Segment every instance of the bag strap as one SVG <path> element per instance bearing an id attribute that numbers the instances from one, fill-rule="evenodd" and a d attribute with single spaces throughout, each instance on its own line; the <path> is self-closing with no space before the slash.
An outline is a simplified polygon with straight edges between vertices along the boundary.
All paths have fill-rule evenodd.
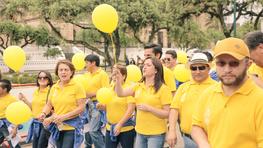
<path id="1" fill-rule="evenodd" d="M 46 104 L 48 102 L 48 98 L 50 93 L 51 86 L 48 90 L 48 92 L 46 98 Z"/>

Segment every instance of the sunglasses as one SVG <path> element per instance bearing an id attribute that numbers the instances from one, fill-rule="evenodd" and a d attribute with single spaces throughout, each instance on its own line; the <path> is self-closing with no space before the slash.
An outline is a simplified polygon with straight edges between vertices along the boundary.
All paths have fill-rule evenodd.
<path id="1" fill-rule="evenodd" d="M 229 65 L 231 67 L 238 67 L 240 63 L 239 61 L 232 61 L 228 62 L 222 61 L 217 61 L 216 64 L 216 66 L 223 67 L 226 65 Z"/>
<path id="2" fill-rule="evenodd" d="M 205 70 L 207 66 L 190 66 L 190 70 L 193 71 L 198 71 L 196 70 L 202 71 L 200 70 Z"/>
<path id="3" fill-rule="evenodd" d="M 49 78 L 47 77 L 38 77 L 38 80 L 47 80 Z"/>

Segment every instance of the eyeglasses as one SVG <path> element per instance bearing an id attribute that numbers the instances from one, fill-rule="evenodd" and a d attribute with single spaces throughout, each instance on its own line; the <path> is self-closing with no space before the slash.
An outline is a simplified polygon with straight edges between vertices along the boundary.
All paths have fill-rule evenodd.
<path id="1" fill-rule="evenodd" d="M 223 67 L 228 64 L 230 67 L 238 67 L 240 63 L 239 61 L 232 61 L 228 62 L 222 61 L 217 61 L 216 64 L 216 66 Z"/>
<path id="2" fill-rule="evenodd" d="M 169 62 L 170 61 L 172 60 L 169 58 L 164 58 L 164 60 Z"/>
<path id="3" fill-rule="evenodd" d="M 197 71 L 197 69 L 201 71 L 201 70 L 205 70 L 207 66 L 190 66 L 190 70 L 195 71 Z"/>
<path id="4" fill-rule="evenodd" d="M 47 80 L 49 78 L 47 77 L 38 77 L 38 80 Z"/>

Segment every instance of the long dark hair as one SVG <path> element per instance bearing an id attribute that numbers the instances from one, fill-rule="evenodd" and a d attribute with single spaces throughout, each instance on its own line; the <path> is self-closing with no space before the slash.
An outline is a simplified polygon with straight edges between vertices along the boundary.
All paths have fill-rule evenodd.
<path id="1" fill-rule="evenodd" d="M 158 58 L 154 57 L 149 57 L 145 59 L 144 62 L 149 59 L 150 59 L 155 68 L 157 72 L 155 73 L 154 80 L 154 85 L 155 93 L 158 92 L 158 91 L 161 87 L 163 83 L 164 85 L 164 80 L 163 67 L 160 60 Z M 145 81 L 145 77 L 144 76 L 142 80 Z"/>
<path id="2" fill-rule="evenodd" d="M 52 76 L 51 76 L 50 72 L 42 70 L 40 71 L 39 72 L 37 75 L 36 84 L 38 87 L 40 86 L 38 80 L 38 78 L 40 74 L 41 73 L 45 73 L 48 80 L 48 82 L 47 86 L 51 87 L 53 84 Z"/>

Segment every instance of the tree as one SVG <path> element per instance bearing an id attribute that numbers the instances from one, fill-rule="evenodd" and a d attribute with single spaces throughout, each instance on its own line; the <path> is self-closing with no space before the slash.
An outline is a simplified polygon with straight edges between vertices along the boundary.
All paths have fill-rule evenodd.
<path id="1" fill-rule="evenodd" d="M 203 32 L 198 25 L 194 21 L 188 20 L 187 22 L 186 20 L 183 26 L 176 26 L 172 28 L 171 27 L 170 34 L 171 39 L 173 39 L 177 46 L 178 47 L 183 50 L 187 50 L 192 48 L 196 48 L 203 49 L 207 48 L 207 47 L 209 43 L 209 39 L 206 33 Z"/>
<path id="2" fill-rule="evenodd" d="M 62 54 L 62 52 L 57 48 L 48 48 L 46 52 L 44 53 L 44 57 L 47 57 L 47 59 L 50 57 L 54 58 L 57 57 L 57 56 Z"/>
<path id="3" fill-rule="evenodd" d="M 43 46 L 57 45 L 59 44 L 59 40 L 50 34 L 50 33 L 47 28 L 42 27 L 38 28 L 34 28 L 26 25 L 21 25 L 13 22 L 9 20 L 5 21 L 0 22 L 0 48 L 1 46 L 0 52 L 2 56 L 3 54 L 3 50 L 7 48 L 8 46 L 13 45 L 17 45 L 23 48 L 24 47 L 29 44 L 33 44 L 34 43 L 38 45 Z"/>
<path id="4" fill-rule="evenodd" d="M 205 13 L 209 15 L 211 19 L 215 18 L 218 20 L 223 33 L 224 33 L 225 37 L 231 37 L 235 27 L 234 23 L 230 24 L 226 24 L 226 17 L 233 16 L 235 11 L 234 12 L 234 7 L 236 8 L 236 21 L 240 19 L 242 15 L 243 16 L 249 16 L 252 21 L 255 17 L 254 26 L 255 30 L 256 29 L 258 25 L 259 20 L 263 15 L 263 9 L 262 4 L 263 4 L 262 0 L 246 0 L 242 1 L 234 0 L 236 1 L 230 0 L 195 0 L 194 2 L 192 1 L 185 1 L 183 7 L 186 10 L 181 14 L 182 18 L 184 18 L 193 15 L 197 16 L 203 13 Z M 260 10 L 254 9 L 256 5 L 257 5 Z M 234 6 L 234 1 L 236 5 Z"/>

